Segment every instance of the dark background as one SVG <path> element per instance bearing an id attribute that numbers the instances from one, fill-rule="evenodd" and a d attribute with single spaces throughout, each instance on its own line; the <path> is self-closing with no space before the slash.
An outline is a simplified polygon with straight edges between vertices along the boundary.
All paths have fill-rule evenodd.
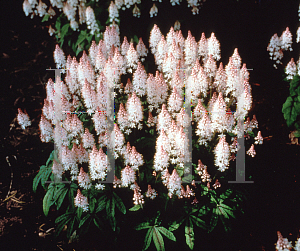
<path id="1" fill-rule="evenodd" d="M 252 89 L 253 107 L 249 115 L 256 114 L 263 137 L 266 137 L 263 145 L 256 147 L 257 153 L 255 158 L 246 158 L 246 172 L 253 176 L 254 184 L 239 184 L 246 187 L 250 194 L 245 209 L 245 214 L 235 221 L 232 233 L 224 234 L 219 227 L 211 235 L 195 234 L 195 250 L 275 250 L 274 244 L 277 240 L 277 230 L 294 243 L 300 232 L 299 199 L 300 190 L 299 185 L 299 145 L 288 145 L 290 129 L 286 127 L 281 111 L 281 107 L 288 95 L 289 84 L 283 81 L 283 66 L 276 71 L 266 49 L 272 35 L 277 32 L 279 37 L 288 25 L 293 35 L 293 52 L 284 52 L 283 64 L 285 67 L 292 56 L 298 61 L 299 48 L 295 41 L 295 36 L 298 25 L 298 12 L 299 1 L 291 0 L 263 0 L 259 1 L 207 0 L 201 9 L 199 15 L 192 16 L 185 0 L 178 6 L 172 7 L 168 1 L 162 4 L 158 3 L 158 16 L 150 20 L 148 11 L 152 5 L 152 1 L 142 11 L 141 19 L 132 18 L 130 13 L 121 11 L 121 42 L 124 35 L 131 37 L 140 35 L 148 48 L 148 36 L 155 22 L 165 36 L 176 20 L 180 20 L 182 32 L 185 38 L 189 29 L 198 42 L 203 31 L 208 38 L 213 31 L 221 45 L 221 61 L 225 66 L 236 47 L 242 59 L 249 69 L 254 68 L 250 73 L 250 82 Z M 33 179 L 40 165 L 44 164 L 51 151 L 51 145 L 41 143 L 38 134 L 38 124 L 45 95 L 44 84 L 53 75 L 46 68 L 54 67 L 53 54 L 56 40 L 48 35 L 48 29 L 41 25 L 41 19 L 37 17 L 33 19 L 26 17 L 22 9 L 22 1 L 15 0 L 7 1 L 2 0 L 0 8 L 1 31 L 0 62 L 0 111 L 1 115 L 0 130 L 0 200 L 0 250 L 59 250 L 50 237 L 43 238 L 38 236 L 40 226 L 44 223 L 43 229 L 47 230 L 54 224 L 43 215 L 42 208 L 43 190 L 34 195 L 31 188 Z M 32 127 L 23 132 L 16 122 L 17 108 L 26 109 L 32 121 Z M 10 188 L 11 174 L 13 174 L 11 191 L 17 191 L 15 197 L 20 199 L 24 204 L 10 200 L 3 202 Z M 166 250 L 185 250 L 183 245 L 166 241 Z M 142 244 L 144 234 L 133 234 L 138 244 Z M 125 244 L 118 250 L 131 250 L 130 244 Z M 150 68 L 150 72 L 154 73 L 154 69 Z M 101 250 L 98 245 L 95 250 Z"/>

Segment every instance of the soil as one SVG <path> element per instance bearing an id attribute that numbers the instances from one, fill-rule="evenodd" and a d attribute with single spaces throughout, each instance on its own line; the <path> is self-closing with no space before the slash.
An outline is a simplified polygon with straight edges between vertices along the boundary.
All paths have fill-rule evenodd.
<path id="1" fill-rule="evenodd" d="M 198 250 L 275 250 L 278 230 L 293 243 L 300 235 L 299 197 L 300 191 L 299 145 L 291 144 L 288 137 L 290 130 L 286 125 L 281 112 L 282 105 L 288 95 L 288 84 L 282 81 L 283 67 L 276 71 L 272 67 L 266 48 L 270 38 L 276 32 L 280 35 L 287 25 L 291 28 L 292 34 L 296 33 L 298 7 L 296 1 L 263 1 L 259 4 L 254 1 L 241 1 L 237 3 L 233 1 L 221 1 L 207 0 L 200 12 L 201 20 L 209 20 L 201 24 L 207 35 L 214 31 L 221 44 L 223 63 L 227 65 L 227 60 L 235 47 L 239 47 L 239 53 L 249 69 L 254 68 L 250 73 L 250 83 L 252 88 L 253 106 L 249 116 L 256 115 L 265 143 L 257 148 L 257 156 L 246 162 L 246 172 L 253 176 L 254 184 L 240 184 L 240 186 L 248 186 L 250 193 L 244 215 L 234 225 L 232 233 L 221 236 L 219 231 L 204 237 L 197 237 L 195 246 L 202 247 Z M 61 242 L 56 243 L 53 239 L 53 222 L 44 216 L 42 209 L 42 199 L 45 192 L 38 189 L 37 193 L 32 192 L 32 181 L 40 166 L 44 164 L 52 150 L 50 145 L 42 143 L 39 138 L 38 127 L 43 101 L 46 96 L 44 84 L 54 74 L 46 69 L 55 67 L 53 60 L 53 53 L 55 46 L 55 39 L 49 36 L 46 27 L 42 26 L 39 18 L 31 19 L 25 16 L 22 10 L 22 1 L 12 0 L 5 2 L 1 0 L 1 63 L 0 108 L 1 112 L 0 145 L 0 166 L 1 170 L 0 187 L 0 250 L 102 250 L 96 242 L 83 243 L 77 246 L 67 246 Z M 26 109 L 32 121 L 32 126 L 23 131 L 16 122 L 17 108 Z M 182 23 L 182 28 L 190 27 L 197 40 L 201 37 L 193 16 L 190 20 Z M 290 53 L 286 53 L 284 59 L 288 61 Z M 216 13 L 213 18 L 210 13 Z M 167 20 L 173 20 L 166 15 Z M 127 24 L 132 21 L 128 18 Z"/>

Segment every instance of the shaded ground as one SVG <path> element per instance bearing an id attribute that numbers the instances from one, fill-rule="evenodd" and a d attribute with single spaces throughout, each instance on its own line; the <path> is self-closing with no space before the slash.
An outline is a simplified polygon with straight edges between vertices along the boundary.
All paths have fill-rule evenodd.
<path id="1" fill-rule="evenodd" d="M 259 149 L 255 158 L 247 161 L 246 170 L 253 174 L 254 184 L 240 186 L 250 186 L 250 197 L 245 210 L 245 215 L 236 222 L 233 232 L 227 236 L 220 236 L 218 231 L 208 236 L 196 236 L 196 246 L 204 248 L 200 250 L 274 250 L 277 239 L 276 231 L 280 231 L 294 243 L 300 230 L 300 221 L 298 201 L 300 189 L 299 146 L 287 144 L 289 131 L 286 127 L 281 112 L 281 107 L 288 94 L 288 86 L 282 83 L 281 71 L 274 72 L 269 61 L 265 46 L 274 32 L 280 33 L 293 21 L 297 21 L 297 3 L 288 8 L 283 2 L 274 1 L 277 7 L 268 12 L 267 6 L 249 5 L 241 5 L 237 10 L 235 5 L 222 4 L 213 6 L 212 0 L 206 2 L 208 13 L 219 12 L 219 19 L 215 18 L 212 24 L 207 21 L 206 27 L 217 26 L 235 34 L 228 34 L 228 38 L 220 31 L 215 34 L 220 40 L 225 55 L 223 61 L 225 65 L 234 48 L 228 51 L 224 50 L 236 42 L 243 60 L 249 68 L 254 68 L 250 78 L 254 105 L 250 115 L 256 114 L 263 137 L 269 137 Z M 44 236 L 45 231 L 52 228 L 53 224 L 43 215 L 42 208 L 43 191 L 39 191 L 35 195 L 32 191 L 32 181 L 40 165 L 44 164 L 51 151 L 51 146 L 40 142 L 37 129 L 45 94 L 43 85 L 52 74 L 45 69 L 54 66 L 52 55 L 55 43 L 44 28 L 40 26 L 38 18 L 32 21 L 22 13 L 21 1 L 14 0 L 9 5 L 3 15 L 5 22 L 1 22 L 1 32 L 5 36 L 1 40 L 5 42 L 1 50 L 1 64 L 0 107 L 1 111 L 0 146 L 0 166 L 1 170 L 0 189 L 0 250 L 60 250 L 57 243 L 53 243 L 51 235 Z M 24 131 L 17 125 L 15 118 L 19 107 L 27 110 L 32 122 L 32 127 Z M 220 25 L 220 20 L 228 19 L 225 14 L 231 11 L 244 13 L 242 18 L 232 14 L 231 19 L 225 24 Z M 95 241 L 87 243 L 99 250 L 99 246 Z M 171 243 L 167 244 L 178 250 L 178 243 Z M 128 250 L 133 247 L 127 247 L 125 243 L 119 250 Z M 203 20 L 210 20 L 206 13 L 202 13 Z M 294 19 L 285 18 L 294 15 Z M 211 32 L 208 27 L 205 33 Z M 282 18 L 277 19 L 281 12 Z M 268 14 L 267 18 L 261 18 Z M 75 250 L 81 250 L 76 246 Z"/>

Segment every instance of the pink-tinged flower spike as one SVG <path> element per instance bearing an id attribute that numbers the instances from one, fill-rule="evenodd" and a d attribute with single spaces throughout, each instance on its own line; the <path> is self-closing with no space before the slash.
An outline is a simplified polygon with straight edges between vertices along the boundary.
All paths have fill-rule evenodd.
<path id="1" fill-rule="evenodd" d="M 217 67 L 216 63 L 212 57 L 211 53 L 210 55 L 209 53 L 208 59 L 207 59 L 205 64 L 204 65 L 204 70 L 206 74 L 206 76 L 210 78 L 215 77 L 216 71 L 217 71 Z"/>
<path id="2" fill-rule="evenodd" d="M 52 6 L 50 6 L 47 13 L 49 14 L 51 20 L 56 14 L 54 10 L 53 10 Z"/>
<path id="3" fill-rule="evenodd" d="M 287 238 L 283 238 L 282 233 L 281 235 L 280 231 L 277 231 L 278 239 L 278 240 L 276 244 L 276 250 L 281 251 L 287 251 L 292 249 L 292 244 L 291 240 L 290 243 Z"/>
<path id="4" fill-rule="evenodd" d="M 114 69 L 116 72 L 115 77 L 116 75 L 117 79 L 115 82 L 119 82 L 120 81 L 116 81 L 120 78 L 117 76 L 120 76 L 122 74 L 126 74 L 126 64 L 125 60 L 121 54 L 120 53 L 118 48 L 115 48 L 115 53 L 113 59 L 115 69 Z"/>
<path id="5" fill-rule="evenodd" d="M 176 20 L 174 26 L 174 31 L 179 31 L 180 29 L 181 24 L 180 23 L 178 20 Z"/>
<path id="6" fill-rule="evenodd" d="M 282 34 L 280 38 L 281 40 L 281 48 L 284 50 L 288 50 L 288 48 L 291 52 L 293 50 L 292 47 L 292 35 L 290 31 L 289 32 L 289 27 L 286 27 L 286 29 Z"/>
<path id="7" fill-rule="evenodd" d="M 161 174 L 162 183 L 166 186 L 168 185 L 169 181 L 170 175 L 168 171 L 168 169 L 164 169 Z"/>
<path id="8" fill-rule="evenodd" d="M 261 134 L 261 131 L 259 131 L 257 135 L 254 139 L 255 139 L 255 143 L 253 144 L 263 144 L 263 138 Z"/>
<path id="9" fill-rule="evenodd" d="M 142 40 L 142 38 L 139 38 L 139 41 L 136 47 L 136 50 L 139 58 L 141 58 L 142 63 L 145 59 L 143 58 L 146 57 L 148 52 L 148 51 L 145 45 Z"/>
<path id="10" fill-rule="evenodd" d="M 220 136 L 219 142 L 215 148 L 214 150 L 215 154 L 215 166 L 217 166 L 219 171 L 224 172 L 227 168 L 228 170 L 229 163 L 230 151 L 229 146 L 224 136 L 222 136 L 221 138 Z"/>
<path id="11" fill-rule="evenodd" d="M 109 52 L 111 49 L 112 45 L 116 46 L 114 47 L 119 47 L 120 45 L 120 38 L 118 34 L 115 26 L 110 27 L 108 26 L 107 26 L 105 31 L 103 35 L 103 37 L 104 43 L 106 47 L 106 51 Z"/>
<path id="12" fill-rule="evenodd" d="M 202 163 L 200 159 L 198 161 L 198 167 L 196 169 L 198 172 L 198 174 L 201 178 L 203 183 L 204 182 L 209 182 L 211 181 L 210 176 L 207 170 L 207 166 Z"/>
<path id="13" fill-rule="evenodd" d="M 54 30 L 50 24 L 48 32 L 51 37 L 55 32 L 55 28 Z"/>
<path id="14" fill-rule="evenodd" d="M 130 46 L 127 52 L 126 56 L 128 71 L 130 73 L 132 73 L 132 69 L 136 69 L 137 68 L 138 58 L 138 54 L 136 50 L 134 48 L 133 43 L 130 43 Z"/>
<path id="15" fill-rule="evenodd" d="M 160 30 L 156 24 L 154 24 L 154 26 L 151 31 L 150 34 L 149 43 L 152 54 L 155 55 L 156 53 L 156 48 L 161 39 L 162 34 Z"/>
<path id="16" fill-rule="evenodd" d="M 146 197 L 147 197 L 153 200 L 157 195 L 157 193 L 154 188 L 152 190 L 151 185 L 148 184 L 148 189 L 146 193 Z"/>
<path id="17" fill-rule="evenodd" d="M 35 4 L 33 5 L 27 0 L 25 0 L 23 3 L 23 10 L 26 16 L 28 16 L 28 15 L 33 13 L 33 9 L 35 8 Z"/>
<path id="18" fill-rule="evenodd" d="M 221 133 L 225 130 L 226 130 L 227 125 L 226 114 L 226 104 L 224 100 L 221 92 L 220 92 L 216 101 L 213 106 L 211 117 L 212 124 L 212 128 L 213 130 Z"/>
<path id="19" fill-rule="evenodd" d="M 180 127 L 186 128 L 191 125 L 191 122 L 189 117 L 187 113 L 186 113 L 184 108 L 181 108 L 180 112 L 176 115 L 176 118 L 177 126 Z"/>
<path id="20" fill-rule="evenodd" d="M 134 183 L 136 178 L 135 172 L 134 172 L 130 166 L 126 166 L 121 172 L 121 175 L 122 187 L 127 187 Z"/>
<path id="21" fill-rule="evenodd" d="M 88 150 L 87 152 L 85 148 L 84 148 L 82 143 L 80 143 L 77 148 L 74 148 L 77 156 L 78 162 L 80 164 L 84 163 L 88 163 L 89 159 L 89 155 Z M 72 145 L 74 146 L 77 144 Z"/>
<path id="22" fill-rule="evenodd" d="M 55 159 L 55 158 L 53 159 L 52 172 L 56 178 L 56 179 L 60 180 L 62 179 L 63 169 L 62 165 L 58 163 Z"/>
<path id="23" fill-rule="evenodd" d="M 135 3 L 135 7 L 133 9 L 133 15 L 134 17 L 138 17 L 139 18 L 141 14 L 140 10 Z"/>
<path id="24" fill-rule="evenodd" d="M 246 152 L 249 156 L 254 157 L 256 154 L 256 152 L 254 148 L 254 144 L 252 144 L 249 150 Z"/>
<path id="25" fill-rule="evenodd" d="M 106 132 L 107 126 L 107 114 L 106 116 L 105 111 L 102 111 L 98 109 L 97 110 L 93 116 L 92 120 L 93 120 L 95 127 L 95 129 L 97 133 L 97 135 L 99 135 Z"/>
<path id="26" fill-rule="evenodd" d="M 111 1 L 111 2 L 108 9 L 109 10 L 109 14 L 110 22 L 117 21 L 118 21 L 119 14 L 118 9 L 119 8 L 115 5 L 114 1 Z"/>
<path id="27" fill-rule="evenodd" d="M 62 50 L 57 43 L 56 46 L 54 53 L 54 60 L 56 64 L 56 66 L 58 69 L 65 68 L 66 60 L 66 58 L 63 51 Z"/>
<path id="28" fill-rule="evenodd" d="M 181 189 L 181 182 L 182 182 L 180 177 L 177 172 L 176 169 L 173 169 L 172 175 L 170 176 L 169 181 L 167 187 L 169 191 L 168 194 L 169 197 L 172 198 L 172 195 L 178 195 L 176 196 L 180 197 Z"/>
<path id="29" fill-rule="evenodd" d="M 121 46 L 121 54 L 124 56 L 126 56 L 128 50 L 130 46 L 129 44 L 126 36 L 124 36 L 124 38 L 123 42 Z"/>
<path id="30" fill-rule="evenodd" d="M 237 140 L 237 137 L 234 137 L 234 139 L 231 145 L 230 146 L 230 151 L 233 153 L 239 152 L 238 151 L 240 148 L 240 146 Z"/>
<path id="31" fill-rule="evenodd" d="M 191 66 L 195 63 L 197 56 L 197 47 L 198 49 L 197 43 L 195 39 L 192 35 L 190 31 L 188 31 L 188 36 L 185 42 L 185 46 L 184 50 L 185 56 L 186 65 Z"/>
<path id="32" fill-rule="evenodd" d="M 118 188 L 116 187 L 120 188 L 122 183 L 120 179 L 119 179 L 115 176 L 114 175 L 113 188 Z"/>
<path id="33" fill-rule="evenodd" d="M 213 109 L 214 105 L 217 100 L 218 97 L 216 92 L 214 92 L 212 98 L 209 100 L 208 105 L 208 112 L 211 118 L 211 112 Z"/>
<path id="34" fill-rule="evenodd" d="M 87 28 L 90 30 L 91 34 L 95 34 L 95 32 L 99 32 L 99 28 L 95 18 L 95 15 L 93 10 L 89 5 L 86 9 L 86 20 Z"/>
<path id="35" fill-rule="evenodd" d="M 41 141 L 46 143 L 50 142 L 51 139 L 53 139 L 53 129 L 51 123 L 47 120 L 43 114 L 41 114 L 41 117 L 39 125 L 40 133 L 40 137 Z"/>
<path id="36" fill-rule="evenodd" d="M 180 72 L 179 70 L 175 70 L 170 83 L 170 88 L 173 89 L 174 87 L 177 89 L 178 95 L 179 93 L 182 97 L 183 95 L 184 80 L 183 82 L 180 76 Z"/>
<path id="37" fill-rule="evenodd" d="M 200 41 L 198 43 L 198 56 L 201 57 L 203 62 L 205 62 L 208 55 L 208 44 L 207 40 L 205 36 L 205 33 L 202 33 Z"/>
<path id="38" fill-rule="evenodd" d="M 142 62 L 138 62 L 138 65 L 136 70 L 133 75 L 133 79 L 132 83 L 134 91 L 139 97 L 144 96 L 146 93 L 147 88 L 146 84 L 147 80 L 147 74 L 144 68 L 144 66 L 140 63 Z"/>
<path id="39" fill-rule="evenodd" d="M 117 120 L 121 131 L 123 132 L 127 129 L 129 124 L 128 120 L 128 116 L 123 104 L 121 102 L 118 113 L 117 114 Z"/>
<path id="40" fill-rule="evenodd" d="M 75 198 L 74 199 L 74 203 L 76 207 L 78 207 L 82 208 L 84 212 L 87 212 L 89 206 L 87 197 L 83 196 L 79 188 L 77 191 L 77 194 Z"/>
<path id="41" fill-rule="evenodd" d="M 89 155 L 90 160 L 89 163 L 89 168 L 91 180 L 105 180 L 106 176 L 107 168 L 108 168 L 107 161 L 107 156 L 103 151 L 101 147 L 98 152 L 96 148 L 96 146 Z"/>
<path id="42" fill-rule="evenodd" d="M 150 13 L 150 18 L 154 17 L 152 16 L 157 16 L 158 10 L 158 9 L 155 5 L 154 3 L 152 7 L 150 10 L 149 15 Z"/>
<path id="43" fill-rule="evenodd" d="M 67 146 L 63 146 L 65 147 L 62 147 L 62 156 L 61 160 L 63 165 L 63 167 L 65 171 L 70 170 L 72 170 L 76 168 L 77 166 L 76 160 L 76 156 L 75 156 L 73 151 L 69 150 Z"/>
<path id="44" fill-rule="evenodd" d="M 294 58 L 291 58 L 290 62 L 288 64 L 285 69 L 285 74 L 286 72 L 287 76 L 286 78 L 289 79 L 293 79 L 293 78 L 297 73 L 297 67 L 294 61 Z"/>
<path id="45" fill-rule="evenodd" d="M 123 134 L 119 128 L 116 122 L 114 125 L 114 133 L 115 149 L 115 157 L 118 158 L 118 153 L 122 155 L 124 154 L 124 150 L 125 138 Z"/>
<path id="46" fill-rule="evenodd" d="M 163 129 L 163 128 L 168 130 L 169 126 L 170 128 L 171 122 L 171 116 L 168 112 L 166 108 L 166 106 L 164 103 L 162 106 L 162 109 L 159 115 L 158 116 L 157 130 L 160 134 L 161 129 Z"/>
<path id="47" fill-rule="evenodd" d="M 83 167 L 81 167 L 80 170 L 78 177 L 78 182 L 79 186 L 85 189 L 90 189 L 91 187 L 90 179 L 88 174 L 84 172 Z"/>
<path id="48" fill-rule="evenodd" d="M 24 114 L 20 108 L 18 108 L 18 112 L 17 119 L 18 123 L 21 127 L 24 130 L 26 127 L 31 125 L 31 122 L 29 117 L 26 111 L 25 110 Z"/>
<path id="49" fill-rule="evenodd" d="M 216 37 L 214 33 L 211 33 L 211 37 L 207 40 L 208 44 L 208 54 L 211 54 L 213 58 L 217 61 L 219 61 L 221 57 L 220 54 L 220 44 Z"/>
<path id="50" fill-rule="evenodd" d="M 149 111 L 148 115 L 147 126 L 150 127 L 155 126 L 155 119 L 153 117 L 151 112 Z"/>
<path id="51" fill-rule="evenodd" d="M 135 181 L 135 183 L 134 193 L 133 200 L 135 205 L 140 205 L 144 204 L 144 197 L 141 193 L 141 189 L 140 188 L 137 184 Z"/>
<path id="52" fill-rule="evenodd" d="M 222 186 L 221 185 L 221 184 L 218 180 L 217 178 L 213 186 L 214 189 L 216 189 Z"/>
<path id="53" fill-rule="evenodd" d="M 103 71 L 105 66 L 106 62 L 105 54 L 103 53 L 102 49 L 98 47 L 98 50 L 97 55 L 95 61 L 95 69 L 98 73 L 99 74 Z"/>
<path id="54" fill-rule="evenodd" d="M 232 58 L 233 65 L 238 69 L 242 68 L 241 67 L 241 58 L 238 52 L 238 49 L 236 48 L 235 47 L 234 52 L 231 58 Z"/>
<path id="55" fill-rule="evenodd" d="M 143 111 L 140 99 L 136 96 L 135 92 L 133 92 L 132 96 L 129 98 L 128 99 L 126 105 L 126 109 L 128 117 L 128 120 L 130 128 L 135 128 L 138 126 L 139 131 L 141 128 L 142 130 L 142 126 L 141 122 L 143 119 Z"/>
<path id="56" fill-rule="evenodd" d="M 133 145 L 131 151 L 129 158 L 129 162 L 131 166 L 134 171 L 137 171 L 139 166 L 142 166 L 144 163 L 143 157 L 142 154 L 141 154 L 137 152 L 135 147 Z"/>
<path id="57" fill-rule="evenodd" d="M 171 95 L 169 96 L 168 103 L 168 111 L 171 113 L 173 118 L 176 116 L 175 112 L 178 112 L 180 110 L 183 103 L 183 99 L 181 95 L 179 95 L 175 87 L 174 86 Z"/>
<path id="58" fill-rule="evenodd" d="M 159 105 L 166 102 L 166 101 L 168 94 L 168 86 L 166 82 L 162 73 L 159 73 L 159 71 L 156 71 L 155 79 L 157 88 L 156 90 L 157 98 L 158 98 L 157 103 Z M 158 109 L 158 112 L 160 112 L 160 109 Z"/>
<path id="59" fill-rule="evenodd" d="M 82 134 L 82 139 L 83 147 L 87 149 L 93 148 L 93 146 L 95 142 L 93 134 L 90 133 L 88 129 L 89 128 L 85 128 L 85 131 L 83 135 Z"/>
<path id="60" fill-rule="evenodd" d="M 281 39 L 282 38 L 278 37 L 277 33 L 273 35 L 270 40 L 270 43 L 268 44 L 267 51 L 269 51 L 270 59 L 274 60 L 275 61 L 274 68 L 278 69 L 277 68 L 276 64 L 282 64 L 281 60 L 283 56 L 283 53 L 281 47 Z"/>
<path id="61" fill-rule="evenodd" d="M 164 147 L 163 148 L 168 154 L 170 154 L 171 150 L 171 146 L 168 138 L 166 134 L 164 129 L 162 129 L 160 134 L 157 138 L 156 143 L 156 149 L 160 149 L 160 147 Z"/>
<path id="62" fill-rule="evenodd" d="M 64 2 L 63 12 L 67 17 L 69 21 L 71 21 L 75 20 L 76 10 L 76 8 L 75 8 L 67 2 Z"/>
<path id="63" fill-rule="evenodd" d="M 37 12 L 41 18 L 42 17 L 48 12 L 46 12 L 47 6 L 47 5 L 40 0 L 39 1 L 39 3 L 37 7 Z"/>
<path id="64" fill-rule="evenodd" d="M 198 103 L 194 110 L 193 115 L 194 121 L 196 122 L 200 121 L 207 112 L 203 105 L 202 106 L 201 99 L 198 99 Z"/>
<path id="65" fill-rule="evenodd" d="M 163 149 L 163 146 L 158 147 L 157 145 L 156 150 L 156 152 L 154 156 L 154 163 L 153 167 L 158 173 L 158 171 L 162 171 L 168 167 L 169 165 L 169 156 L 167 152 Z"/>

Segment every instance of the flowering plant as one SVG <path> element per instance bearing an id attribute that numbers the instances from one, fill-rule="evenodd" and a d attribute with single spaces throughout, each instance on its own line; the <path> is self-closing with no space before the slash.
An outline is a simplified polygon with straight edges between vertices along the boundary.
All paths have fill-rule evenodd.
<path id="1" fill-rule="evenodd" d="M 177 240 L 172 232 L 185 225 L 186 244 L 193 250 L 194 244 L 194 225 L 209 232 L 213 230 L 220 218 L 226 231 L 230 230 L 229 217 L 235 217 L 234 211 L 238 210 L 244 197 L 242 193 L 229 187 L 224 181 L 231 179 L 234 172 L 230 166 L 240 148 L 237 138 L 246 137 L 247 155 L 255 156 L 254 144 L 262 144 L 263 139 L 255 115 L 244 123 L 244 119 L 251 107 L 252 101 L 249 73 L 236 48 L 225 69 L 221 62 L 217 68 L 217 61 L 221 59 L 220 44 L 213 32 L 208 40 L 203 33 L 198 43 L 189 31 L 188 38 L 184 38 L 180 30 L 175 32 L 172 26 L 167 36 L 163 36 L 159 28 L 155 24 L 149 37 L 149 46 L 158 69 L 155 74 L 147 73 L 142 63 L 147 55 L 148 51 L 141 38 L 136 46 L 124 36 L 122 44 L 117 29 L 113 26 L 107 28 L 98 44 L 93 40 L 87 56 L 85 50 L 79 61 L 74 57 L 66 57 L 58 44 L 54 52 L 54 58 L 57 68 L 64 72 L 64 82 L 60 76 L 56 76 L 56 80 L 49 79 L 46 88 L 47 97 L 44 102 L 43 113 L 39 124 L 41 142 L 53 142 L 56 148 L 51 154 L 45 166 L 42 166 L 33 183 L 34 191 L 40 183 L 46 191 L 43 203 L 44 214 L 49 215 L 49 209 L 54 206 L 62 214 L 56 219 L 57 227 L 56 232 L 58 236 L 67 224 L 67 238 L 72 239 L 85 233 L 92 223 L 101 230 L 105 232 L 105 223 L 109 224 L 114 232 L 120 231 L 121 214 L 126 214 L 128 205 L 131 211 L 147 211 L 147 221 L 136 226 L 136 230 L 149 229 L 146 235 L 144 250 L 149 247 L 152 240 L 159 251 L 164 249 L 162 234 L 172 240 Z M 19 110 L 18 122 L 25 127 L 29 125 L 27 115 Z M 133 203 L 121 198 L 127 186 L 131 190 Z"/>
<path id="2" fill-rule="evenodd" d="M 284 80 L 290 84 L 289 90 L 290 94 L 287 98 L 282 108 L 282 112 L 286 121 L 288 127 L 294 127 L 295 130 L 290 134 L 290 136 L 292 143 L 296 143 L 299 140 L 293 140 L 300 137 L 300 122 L 299 118 L 300 112 L 300 59 L 295 63 L 294 58 L 291 58 L 285 69 L 286 78 Z M 284 55 L 282 52 L 286 50 L 293 51 L 292 44 L 292 34 L 288 26 L 279 38 L 277 34 L 273 35 L 267 48 L 270 55 L 270 59 L 276 61 L 273 66 L 277 69 L 277 65 L 282 63 L 281 61 Z M 297 30 L 297 35 L 296 42 L 299 43 L 300 39 L 300 26 Z M 298 12 L 300 18 L 300 4 Z"/>

